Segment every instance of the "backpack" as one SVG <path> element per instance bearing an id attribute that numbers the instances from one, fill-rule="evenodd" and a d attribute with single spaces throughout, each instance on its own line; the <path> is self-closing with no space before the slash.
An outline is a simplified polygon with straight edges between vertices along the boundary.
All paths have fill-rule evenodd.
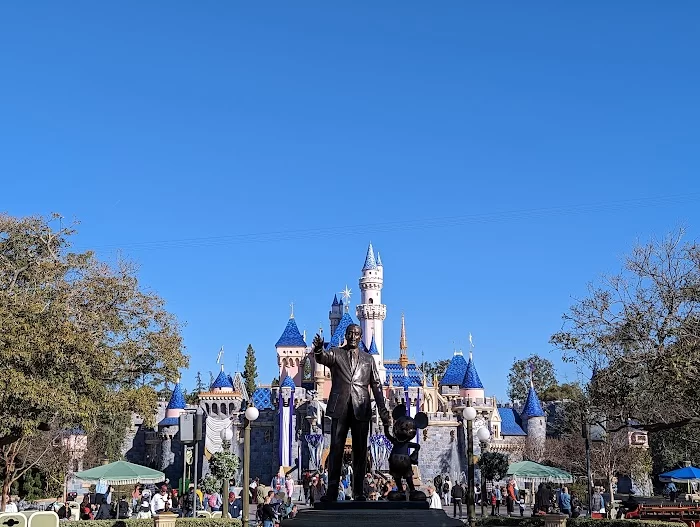
<path id="1" fill-rule="evenodd" d="M 217 498 L 215 494 L 211 494 L 210 496 L 209 494 L 208 500 L 209 506 L 213 508 L 216 508 L 217 504 Z"/>
<path id="2" fill-rule="evenodd" d="M 450 488 L 448 483 L 444 483 L 442 489 L 443 493 L 445 493 L 449 492 Z"/>

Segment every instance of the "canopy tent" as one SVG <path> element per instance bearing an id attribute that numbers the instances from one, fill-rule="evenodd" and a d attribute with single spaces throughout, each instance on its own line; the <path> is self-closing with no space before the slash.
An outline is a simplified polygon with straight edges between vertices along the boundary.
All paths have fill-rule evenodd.
<path id="1" fill-rule="evenodd" d="M 664 473 L 659 476 L 659 481 L 666 483 L 674 482 L 675 483 L 681 483 L 700 482 L 700 469 L 692 466 L 687 466 Z"/>
<path id="2" fill-rule="evenodd" d="M 515 478 L 518 482 L 531 483 L 551 482 L 560 483 L 571 483 L 573 479 L 572 475 L 565 471 L 557 468 L 543 465 L 530 461 L 513 462 L 508 468 L 507 475 Z"/>
<path id="3" fill-rule="evenodd" d="M 74 474 L 76 478 L 86 481 L 103 481 L 110 485 L 156 484 L 165 480 L 165 476 L 162 472 L 146 467 L 124 461 L 117 461 L 109 464 L 100 466 Z"/>

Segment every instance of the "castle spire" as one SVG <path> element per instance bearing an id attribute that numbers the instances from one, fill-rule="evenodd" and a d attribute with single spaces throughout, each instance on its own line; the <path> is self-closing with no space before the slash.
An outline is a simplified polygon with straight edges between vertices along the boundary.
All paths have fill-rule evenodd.
<path id="1" fill-rule="evenodd" d="M 372 243 L 370 241 L 368 248 L 364 265 L 362 271 L 370 270 L 372 269 L 376 269 L 377 265 L 374 254 Z"/>
<path id="2" fill-rule="evenodd" d="M 401 321 L 400 346 L 400 353 L 399 362 L 401 366 L 405 372 L 408 363 L 407 350 L 408 349 L 406 336 L 405 325 L 405 320 L 404 315 L 402 312 Z"/>

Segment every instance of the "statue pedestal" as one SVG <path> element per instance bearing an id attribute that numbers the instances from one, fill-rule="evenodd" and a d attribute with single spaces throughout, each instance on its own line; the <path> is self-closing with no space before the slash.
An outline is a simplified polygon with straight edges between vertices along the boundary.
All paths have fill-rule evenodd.
<path id="1" fill-rule="evenodd" d="M 350 501 L 316 503 L 313 509 L 307 509 L 299 512 L 295 519 L 282 521 L 282 527 L 349 527 L 385 527 L 389 526 L 404 527 L 434 526 L 445 527 L 463 527 L 464 523 L 460 520 L 449 517 L 442 509 L 428 509 L 428 502 Z"/>

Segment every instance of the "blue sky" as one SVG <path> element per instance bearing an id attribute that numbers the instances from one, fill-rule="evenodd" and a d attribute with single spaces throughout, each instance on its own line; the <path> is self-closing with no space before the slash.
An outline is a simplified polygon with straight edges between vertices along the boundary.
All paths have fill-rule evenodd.
<path id="1" fill-rule="evenodd" d="M 555 361 L 562 378 L 576 378 L 575 366 L 564 366 L 547 342 L 573 298 L 584 294 L 587 281 L 616 270 L 633 244 L 686 225 L 689 238 L 698 238 L 698 159 L 700 7 L 697 2 L 468 2 L 283 2 L 73 2 L 4 3 L 0 8 L 0 147 L 1 209 L 15 215 L 59 213 L 81 221 L 76 244 L 112 261 L 118 252 L 138 262 L 143 285 L 160 293 L 186 326 L 183 333 L 192 364 L 183 381 L 191 388 L 195 371 L 215 371 L 217 350 L 224 344 L 228 370 L 251 342 L 256 349 L 261 382 L 268 382 L 277 374 L 274 344 L 286 324 L 292 300 L 300 328 L 311 332 L 327 320 L 330 301 L 347 283 L 355 292 L 368 241 L 381 251 L 385 267 L 386 357 L 398 356 L 400 313 L 405 311 L 410 355 L 431 360 L 450 357 L 454 345 L 466 348 L 468 332 L 474 334 L 477 367 L 488 392 L 503 398 L 511 360 L 536 352 Z"/>

